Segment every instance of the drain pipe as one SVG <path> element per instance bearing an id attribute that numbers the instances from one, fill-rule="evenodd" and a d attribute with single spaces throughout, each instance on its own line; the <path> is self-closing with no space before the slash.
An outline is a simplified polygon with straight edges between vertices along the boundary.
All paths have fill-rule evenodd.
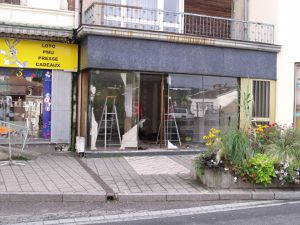
<path id="1" fill-rule="evenodd" d="M 248 0 L 244 0 L 244 21 L 248 21 L 249 20 L 248 15 Z"/>

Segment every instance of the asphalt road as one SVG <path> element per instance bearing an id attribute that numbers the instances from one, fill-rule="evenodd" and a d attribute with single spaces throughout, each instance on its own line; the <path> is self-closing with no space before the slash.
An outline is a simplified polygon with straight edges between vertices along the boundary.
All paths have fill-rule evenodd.
<path id="1" fill-rule="evenodd" d="M 277 206 L 271 206 L 251 209 L 230 211 L 224 212 L 219 212 L 196 215 L 188 216 L 183 216 L 168 218 L 163 218 L 147 220 L 142 220 L 125 222 L 113 223 L 106 223 L 112 225 L 184 225 L 249 225 L 300 225 L 300 203 L 295 204 L 289 204 Z"/>
<path id="2" fill-rule="evenodd" d="M 56 220 L 74 218 L 89 217 L 118 214 L 127 213 L 133 213 L 138 211 L 161 210 L 196 207 L 229 203 L 242 202 L 244 201 L 209 201 L 205 202 L 153 202 L 131 203 L 118 203 L 114 202 L 110 203 L 49 203 L 30 203 L 26 202 L 10 203 L 0 203 L 0 224 L 27 223 L 35 221 Z"/>

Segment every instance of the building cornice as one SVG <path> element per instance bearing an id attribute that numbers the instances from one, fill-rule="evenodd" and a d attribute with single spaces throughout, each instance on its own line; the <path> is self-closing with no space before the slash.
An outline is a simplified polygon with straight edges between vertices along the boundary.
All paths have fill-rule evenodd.
<path id="1" fill-rule="evenodd" d="M 226 39 L 221 39 L 202 37 L 198 37 L 190 35 L 178 34 L 169 33 L 152 31 L 138 30 L 110 27 L 99 26 L 87 25 L 81 25 L 77 31 L 77 38 L 82 39 L 89 35 L 97 35 L 128 38 L 144 39 L 151 40 L 171 42 L 178 43 L 199 45 L 216 46 L 218 47 L 233 48 L 252 50 L 260 51 L 273 52 L 279 52 L 282 46 L 270 44 L 266 44 L 254 42 L 239 41 Z"/>

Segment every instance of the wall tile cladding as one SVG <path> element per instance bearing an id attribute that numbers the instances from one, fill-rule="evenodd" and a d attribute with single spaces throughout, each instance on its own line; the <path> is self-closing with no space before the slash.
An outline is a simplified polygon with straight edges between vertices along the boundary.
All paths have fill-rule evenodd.
<path id="1" fill-rule="evenodd" d="M 276 80 L 276 53 L 270 52 L 218 47 L 175 43 L 157 41 L 134 39 L 98 36 L 86 36 L 86 39 L 82 41 L 85 44 L 81 46 L 81 69 L 91 68 L 112 69 L 158 72 L 193 74 L 241 77 L 246 77 L 268 79 Z"/>

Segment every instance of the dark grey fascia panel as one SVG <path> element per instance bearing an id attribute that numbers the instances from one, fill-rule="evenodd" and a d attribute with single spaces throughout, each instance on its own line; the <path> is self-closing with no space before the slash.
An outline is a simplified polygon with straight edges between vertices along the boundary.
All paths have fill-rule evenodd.
<path id="1" fill-rule="evenodd" d="M 111 69 L 171 73 L 193 74 L 238 77 L 246 77 L 276 80 L 276 65 L 277 55 L 275 52 L 271 52 L 219 47 L 176 43 L 148 40 L 135 39 L 101 36 L 96 36 L 90 35 L 85 38 L 81 47 L 81 70 L 88 68 Z"/>

